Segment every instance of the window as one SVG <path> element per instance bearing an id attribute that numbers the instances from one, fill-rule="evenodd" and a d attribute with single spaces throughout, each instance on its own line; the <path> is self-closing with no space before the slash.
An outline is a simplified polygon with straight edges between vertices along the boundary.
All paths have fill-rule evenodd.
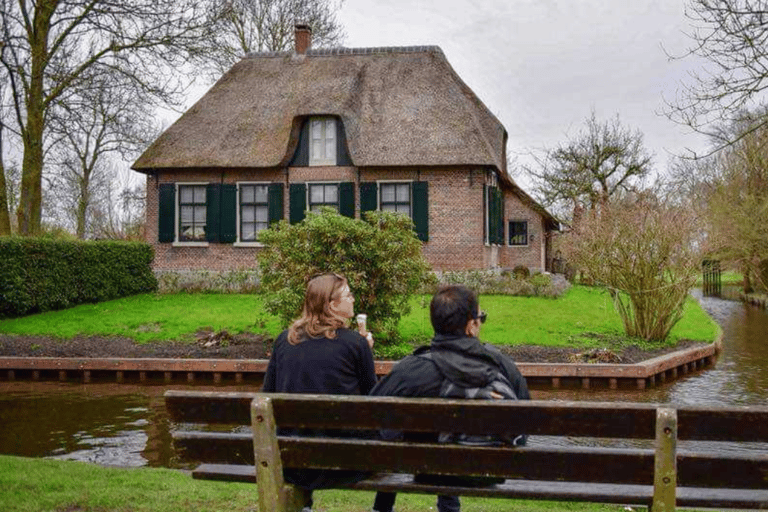
<path id="1" fill-rule="evenodd" d="M 310 137 L 309 152 L 309 165 L 313 166 L 322 165 L 336 165 L 337 161 L 336 156 L 336 121 L 332 118 L 314 118 L 309 121 L 310 125 L 309 130 Z"/>
<path id="2" fill-rule="evenodd" d="M 380 209 L 383 211 L 404 213 L 412 218 L 411 197 L 411 182 L 406 183 L 380 183 Z"/>
<path id="3" fill-rule="evenodd" d="M 178 240 L 181 242 L 206 242 L 207 214 L 206 185 L 182 185 L 178 185 L 179 209 L 179 221 Z"/>
<path id="4" fill-rule="evenodd" d="M 239 240 L 242 242 L 256 242 L 258 232 L 269 227 L 269 185 L 265 184 L 239 184 Z"/>
<path id="5" fill-rule="evenodd" d="M 309 211 L 316 211 L 325 206 L 331 207 L 338 211 L 339 209 L 339 183 L 328 184 L 324 183 L 317 184 L 308 184 L 308 195 Z"/>
<path id="6" fill-rule="evenodd" d="M 509 245 L 514 246 L 523 246 L 528 244 L 528 225 L 527 221 L 509 221 Z"/>

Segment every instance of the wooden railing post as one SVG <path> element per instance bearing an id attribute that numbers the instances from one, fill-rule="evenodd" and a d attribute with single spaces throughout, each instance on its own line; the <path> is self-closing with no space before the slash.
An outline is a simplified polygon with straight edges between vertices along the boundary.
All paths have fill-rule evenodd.
<path id="1" fill-rule="evenodd" d="M 284 482 L 283 477 L 283 470 L 277 438 L 276 426 L 271 399 L 265 396 L 260 396 L 253 399 L 251 403 L 251 415 L 254 446 L 256 481 L 258 489 L 259 512 L 296 512 L 301 510 L 306 502 L 306 491 Z"/>
<path id="2" fill-rule="evenodd" d="M 674 512 L 676 504 L 676 487 L 677 483 L 676 462 L 677 427 L 677 414 L 675 409 L 666 407 L 657 408 L 655 451 L 654 478 L 654 494 L 651 512 Z"/>

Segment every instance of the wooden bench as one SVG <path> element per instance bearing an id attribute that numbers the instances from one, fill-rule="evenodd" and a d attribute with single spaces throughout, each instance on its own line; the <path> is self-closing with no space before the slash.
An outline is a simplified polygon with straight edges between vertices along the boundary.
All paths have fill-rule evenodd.
<path id="1" fill-rule="evenodd" d="M 261 512 L 301 510 L 303 491 L 283 482 L 282 467 L 372 470 L 375 476 L 342 488 L 434 494 L 594 502 L 648 506 L 652 512 L 673 511 L 677 507 L 768 509 L 768 451 L 753 443 L 750 450 L 715 450 L 709 442 L 762 443 L 768 442 L 768 408 L 714 408 L 672 407 L 660 404 L 537 401 L 499 401 L 179 391 L 165 392 L 166 407 L 176 427 L 172 438 L 183 461 L 204 463 L 193 472 L 194 478 L 256 482 Z M 451 431 L 473 434 L 524 432 L 530 436 L 527 447 L 476 447 L 430 443 L 396 442 L 359 438 L 284 437 L 276 435 L 276 428 L 377 430 L 392 429 L 413 432 L 437 432 L 449 425 Z M 418 473 L 470 476 L 497 476 L 506 478 L 505 483 L 482 487 L 450 487 L 419 483 L 412 476 Z M 606 438 L 617 447 L 594 447 L 594 439 L 580 443 L 576 438 Z M 692 442 L 689 448 L 677 449 L 678 442 Z M 201 431 L 212 426 L 218 431 Z"/>

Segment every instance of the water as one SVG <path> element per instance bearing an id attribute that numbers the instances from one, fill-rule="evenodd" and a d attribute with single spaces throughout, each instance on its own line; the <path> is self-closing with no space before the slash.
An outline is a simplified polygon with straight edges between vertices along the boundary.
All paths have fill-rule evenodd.
<path id="1" fill-rule="evenodd" d="M 132 385 L 108 383 L 52 382 L 0 382 L 0 454 L 79 460 L 109 466 L 183 467 L 176 458 L 171 445 L 171 424 L 165 412 L 162 395 L 167 387 L 159 384 Z M 533 399 L 562 400 L 659 402 L 677 405 L 729 406 L 742 405 L 768 406 L 768 312 L 738 302 L 702 297 L 698 295 L 701 304 L 723 328 L 723 351 L 713 367 L 646 390 L 533 390 Z M 740 444 L 717 443 L 712 449 L 719 451 L 768 451 L 764 443 Z M 587 439 L 532 439 L 532 445 L 538 442 L 570 444 L 594 442 Z M 229 391 L 256 391 L 257 385 L 226 386 Z M 194 389 L 223 389 L 215 386 L 195 386 Z"/>

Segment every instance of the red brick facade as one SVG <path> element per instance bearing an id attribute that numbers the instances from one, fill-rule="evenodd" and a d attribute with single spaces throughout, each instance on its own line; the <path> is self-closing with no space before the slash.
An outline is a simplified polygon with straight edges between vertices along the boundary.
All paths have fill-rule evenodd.
<path id="1" fill-rule="evenodd" d="M 197 246 L 158 242 L 158 225 L 159 185 L 163 183 L 198 183 L 279 182 L 284 184 L 284 218 L 288 218 L 289 210 L 288 184 L 321 181 L 346 181 L 355 183 L 356 218 L 360 215 L 359 183 L 374 181 L 428 181 L 429 242 L 424 243 L 424 255 L 435 271 L 505 268 L 523 265 L 534 271 L 545 271 L 547 237 L 544 218 L 510 190 L 504 190 L 504 208 L 505 244 L 493 245 L 485 243 L 484 185 L 495 186 L 496 180 L 493 173 L 482 168 L 408 168 L 296 167 L 271 170 L 257 169 L 238 169 L 165 172 L 147 175 L 147 241 L 155 247 L 154 269 L 160 271 L 206 270 L 215 271 L 237 270 L 255 268 L 259 248 L 252 245 L 213 243 Z M 508 221 L 528 221 L 528 245 L 509 246 Z"/>

